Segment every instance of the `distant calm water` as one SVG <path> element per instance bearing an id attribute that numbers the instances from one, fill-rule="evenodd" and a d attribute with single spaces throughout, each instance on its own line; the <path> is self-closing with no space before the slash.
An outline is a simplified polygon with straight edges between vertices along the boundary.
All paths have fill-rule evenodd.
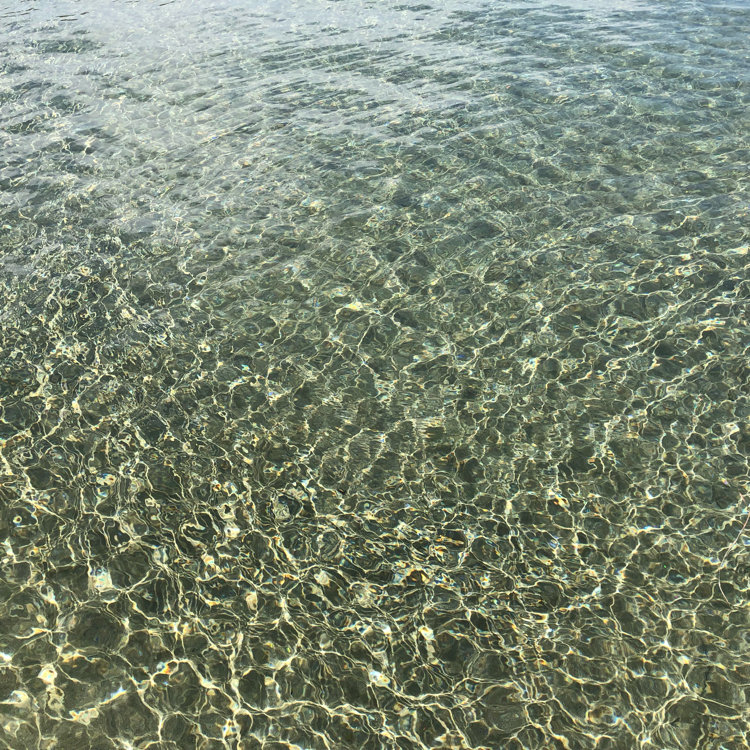
<path id="1" fill-rule="evenodd" d="M 750 743 L 750 466 L 750 6 L 747 2 L 363 2 L 0 0 L 0 747 L 12 750 L 434 750 L 452 748 L 502 750 L 743 750 Z"/>

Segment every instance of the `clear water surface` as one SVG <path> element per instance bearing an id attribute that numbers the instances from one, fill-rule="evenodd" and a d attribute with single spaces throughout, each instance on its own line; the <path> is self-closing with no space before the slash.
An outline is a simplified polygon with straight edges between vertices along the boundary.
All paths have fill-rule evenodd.
<path id="1" fill-rule="evenodd" d="M 630 750 L 634 748 L 740 750 L 750 743 L 750 588 L 749 575 L 750 300 L 750 7 L 747 2 L 341 2 L 0 0 L 0 747 L 14 750 L 353 749 Z"/>

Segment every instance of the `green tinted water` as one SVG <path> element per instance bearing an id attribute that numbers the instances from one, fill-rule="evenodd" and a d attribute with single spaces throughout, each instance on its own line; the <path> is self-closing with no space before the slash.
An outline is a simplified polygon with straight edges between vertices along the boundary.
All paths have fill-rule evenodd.
<path id="1" fill-rule="evenodd" d="M 342 3 L 0 3 L 0 747 L 22 749 L 547 748 L 740 750 L 749 743 L 750 655 L 747 540 L 750 379 L 748 307 L 750 11 L 745 3 L 477 3 Z"/>

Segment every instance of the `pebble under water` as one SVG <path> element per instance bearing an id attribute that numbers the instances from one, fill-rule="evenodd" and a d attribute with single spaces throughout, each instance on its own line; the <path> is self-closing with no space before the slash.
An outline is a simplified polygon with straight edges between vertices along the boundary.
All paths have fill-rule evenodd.
<path id="1" fill-rule="evenodd" d="M 50 750 L 538 750 L 742 750 L 750 745 L 750 272 L 750 6 L 745 2 L 561 2 L 176 0 L 170 3 L 0 0 L 0 748 Z"/>

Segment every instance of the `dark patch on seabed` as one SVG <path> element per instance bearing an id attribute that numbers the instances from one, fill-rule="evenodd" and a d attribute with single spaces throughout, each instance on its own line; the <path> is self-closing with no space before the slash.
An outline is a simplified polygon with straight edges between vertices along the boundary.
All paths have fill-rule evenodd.
<path id="1" fill-rule="evenodd" d="M 0 747 L 12 750 L 328 750 L 371 749 L 741 750 L 750 744 L 750 480 L 749 171 L 750 9 L 745 2 L 325 2 L 21 3 L 0 0 Z"/>

